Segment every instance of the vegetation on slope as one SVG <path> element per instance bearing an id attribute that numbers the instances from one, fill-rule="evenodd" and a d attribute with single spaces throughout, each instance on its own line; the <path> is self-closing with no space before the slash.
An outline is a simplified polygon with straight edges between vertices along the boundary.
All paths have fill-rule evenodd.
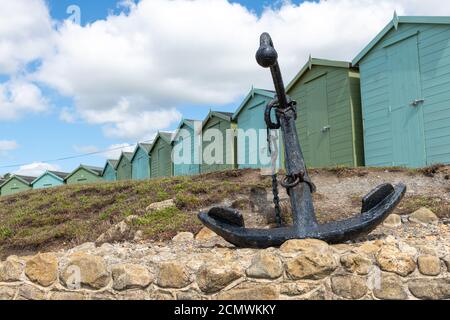
<path id="1" fill-rule="evenodd" d="M 163 240 L 171 238 L 179 231 L 197 232 L 201 227 L 196 215 L 198 209 L 221 201 L 227 197 L 231 198 L 240 193 L 247 192 L 256 185 L 268 187 L 271 180 L 259 176 L 257 172 L 250 175 L 248 171 L 232 171 L 208 174 L 201 176 L 168 178 L 153 180 L 116 182 L 85 185 L 68 185 L 51 189 L 37 190 L 0 198 L 0 257 L 17 251 L 22 252 L 52 249 L 60 247 L 76 245 L 88 241 L 95 241 L 99 235 L 128 216 L 133 215 L 139 216 L 137 223 L 148 239 Z M 145 209 L 149 204 L 175 198 L 176 208 L 147 213 Z M 245 180 L 240 179 L 245 174 Z"/>
<path id="2" fill-rule="evenodd" d="M 196 216 L 198 211 L 202 208 L 244 195 L 249 196 L 251 189 L 255 187 L 271 188 L 271 179 L 260 175 L 259 170 L 233 170 L 191 177 L 179 177 L 140 181 L 130 181 L 84 185 L 69 185 L 52 189 L 36 190 L 10 196 L 0 197 L 0 258 L 13 254 L 25 254 L 74 246 L 89 241 L 94 241 L 113 225 L 133 214 L 139 217 L 134 220 L 133 227 L 142 231 L 147 239 L 158 240 L 168 240 L 181 231 L 197 232 L 202 227 Z M 350 199 L 350 204 L 337 208 L 332 206 L 336 204 L 321 189 L 314 197 L 318 218 L 321 222 L 345 218 L 359 210 L 361 197 L 367 191 L 365 186 L 361 189 L 356 182 L 368 175 L 376 175 L 387 169 L 357 168 L 338 168 L 325 169 L 310 169 L 314 181 L 327 181 L 331 178 L 341 188 L 340 179 L 356 179 L 344 197 Z M 420 191 L 415 194 L 407 194 L 396 210 L 397 214 L 407 214 L 424 206 L 430 208 L 441 218 L 450 219 L 450 206 L 447 198 L 441 195 L 450 193 L 450 183 L 446 190 L 442 190 L 438 193 Z M 389 172 L 399 172 L 407 179 L 428 179 L 438 171 L 445 181 L 449 180 L 450 166 L 417 170 L 397 169 L 390 168 Z M 163 201 L 174 198 L 176 207 L 149 213 L 145 210 L 151 203 Z M 323 216 L 320 212 L 333 213 L 329 216 Z M 429 180 L 424 180 L 425 185 Z"/>

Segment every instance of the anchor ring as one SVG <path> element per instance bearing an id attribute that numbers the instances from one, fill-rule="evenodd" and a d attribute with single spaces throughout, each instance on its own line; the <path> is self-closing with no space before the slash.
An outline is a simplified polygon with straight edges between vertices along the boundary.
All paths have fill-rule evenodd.
<path id="1" fill-rule="evenodd" d="M 289 189 L 294 187 L 298 185 L 301 181 L 301 180 L 300 176 L 295 176 L 295 179 L 291 182 L 291 181 L 294 177 L 290 176 L 286 176 L 280 183 L 284 188 Z"/>

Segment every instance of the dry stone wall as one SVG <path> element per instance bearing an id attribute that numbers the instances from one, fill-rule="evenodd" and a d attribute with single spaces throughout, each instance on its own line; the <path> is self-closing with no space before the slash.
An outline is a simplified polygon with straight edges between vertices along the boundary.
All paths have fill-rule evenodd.
<path id="1" fill-rule="evenodd" d="M 70 250 L 25 257 L 12 256 L 0 263 L 0 299 L 11 300 L 40 300 L 44 299 L 61 300 L 108 299 L 219 299 L 223 300 L 236 299 L 450 299 L 450 255 L 448 243 L 430 244 L 413 246 L 391 236 L 384 239 L 352 244 L 329 245 L 321 241 L 312 239 L 287 241 L 282 247 L 263 250 L 243 249 L 235 248 L 207 230 L 202 230 L 194 240 L 192 234 L 182 233 L 168 243 L 140 243 L 104 244 L 98 247 L 93 243 L 88 243 Z"/>

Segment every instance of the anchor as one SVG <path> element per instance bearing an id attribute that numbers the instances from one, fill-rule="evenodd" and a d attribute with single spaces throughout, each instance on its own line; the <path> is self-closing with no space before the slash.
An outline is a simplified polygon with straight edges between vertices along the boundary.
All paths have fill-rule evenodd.
<path id="1" fill-rule="evenodd" d="M 341 243 L 369 233 L 379 225 L 392 212 L 403 197 L 406 191 L 406 186 L 401 183 L 394 186 L 388 183 L 380 185 L 362 198 L 362 208 L 360 213 L 349 219 L 320 224 L 317 222 L 313 204 L 312 195 L 316 188 L 308 174 L 296 130 L 296 102 L 292 100 L 286 95 L 278 61 L 278 54 L 268 33 L 263 33 L 260 38 L 260 47 L 256 54 L 256 59 L 259 65 L 265 68 L 270 68 L 276 92 L 275 99 L 268 104 L 265 113 L 265 120 L 268 128 L 273 129 L 281 128 L 285 149 L 285 158 L 286 176 L 280 184 L 287 189 L 290 200 L 293 218 L 293 225 L 269 229 L 246 228 L 242 214 L 235 209 L 223 207 L 215 207 L 206 212 L 199 213 L 198 217 L 204 225 L 229 242 L 239 247 L 260 248 L 279 246 L 288 240 L 295 239 L 315 238 L 331 243 Z M 276 123 L 272 122 L 270 115 L 271 109 L 275 109 Z"/>

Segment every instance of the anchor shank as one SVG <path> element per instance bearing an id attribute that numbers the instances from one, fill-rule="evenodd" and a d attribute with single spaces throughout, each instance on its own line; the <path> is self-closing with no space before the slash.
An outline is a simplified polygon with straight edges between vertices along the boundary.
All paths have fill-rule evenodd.
<path id="1" fill-rule="evenodd" d="M 288 104 L 281 72 L 278 62 L 277 62 L 272 66 L 270 68 L 276 92 L 279 105 L 279 109 L 286 109 L 288 108 Z"/>
<path id="2" fill-rule="evenodd" d="M 277 95 L 278 104 L 277 109 L 277 115 L 280 120 L 281 129 L 285 146 L 285 157 L 287 176 L 293 176 L 303 173 L 303 180 L 310 181 L 307 171 L 296 130 L 296 110 L 291 108 L 288 101 L 283 82 L 281 71 L 278 62 L 278 55 L 273 45 L 270 35 L 267 33 L 263 33 L 260 38 L 260 47 L 256 54 L 256 59 L 261 66 L 270 68 L 274 85 Z M 305 231 L 317 226 L 317 222 L 314 211 L 310 185 L 304 182 L 302 182 L 288 190 L 292 206 L 294 227 L 301 231 Z"/>
<path id="3" fill-rule="evenodd" d="M 287 175 L 291 175 L 300 172 L 304 172 L 304 178 L 309 181 L 309 178 L 300 145 L 296 131 L 295 115 L 293 110 L 289 110 L 280 117 L 281 129 L 285 146 L 285 162 Z M 318 225 L 317 224 L 312 198 L 311 188 L 306 182 L 302 182 L 290 189 L 289 193 L 293 216 L 293 223 L 295 228 L 300 231 L 305 231 Z"/>

